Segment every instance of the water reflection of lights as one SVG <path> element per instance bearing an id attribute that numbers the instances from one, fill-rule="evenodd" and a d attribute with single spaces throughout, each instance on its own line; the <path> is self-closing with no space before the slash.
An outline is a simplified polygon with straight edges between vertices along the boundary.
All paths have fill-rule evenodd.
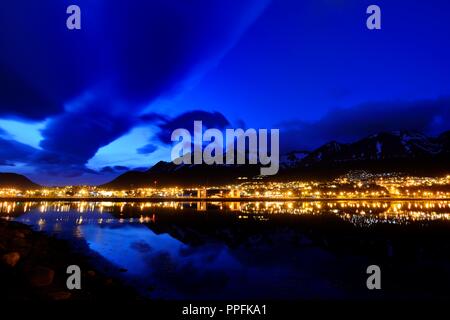
<path id="1" fill-rule="evenodd" d="M 292 215 L 334 215 L 351 222 L 358 226 L 385 223 L 406 224 L 415 221 L 450 220 L 450 201 L 368 201 L 298 202 L 292 201 L 288 202 L 278 201 L 252 202 L 147 202 L 141 203 L 117 202 L 10 202 L 0 202 L 0 214 L 5 218 L 16 215 L 21 215 L 30 212 L 38 212 L 43 214 L 37 225 L 45 225 L 45 213 L 50 212 L 56 212 L 63 213 L 76 212 L 80 215 L 75 222 L 79 224 L 96 223 L 100 224 L 109 223 L 149 223 L 157 221 L 155 213 L 175 212 L 189 209 L 193 211 L 204 212 L 209 210 L 218 212 L 231 213 L 236 212 L 238 218 L 253 216 L 254 219 L 264 221 L 269 219 L 273 215 L 281 214 Z M 119 214 L 119 219 L 90 218 L 87 214 L 94 212 L 101 214 Z"/>

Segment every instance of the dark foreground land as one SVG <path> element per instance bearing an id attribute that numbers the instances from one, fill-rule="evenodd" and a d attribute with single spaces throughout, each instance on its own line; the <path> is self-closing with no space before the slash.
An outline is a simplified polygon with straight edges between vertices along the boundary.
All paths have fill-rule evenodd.
<path id="1" fill-rule="evenodd" d="M 92 268 L 91 257 L 78 251 L 76 247 L 66 242 L 32 230 L 27 226 L 14 222 L 0 220 L 0 298 L 4 301 L 55 301 L 59 300 L 78 301 L 101 301 L 106 300 L 135 301 L 138 297 L 131 289 L 122 285 L 111 275 L 115 272 L 125 272 L 125 270 L 113 270 L 113 267 L 106 265 L 96 269 Z M 65 284 L 69 276 L 66 272 L 69 265 L 78 265 L 81 269 L 81 290 L 69 290 Z"/>

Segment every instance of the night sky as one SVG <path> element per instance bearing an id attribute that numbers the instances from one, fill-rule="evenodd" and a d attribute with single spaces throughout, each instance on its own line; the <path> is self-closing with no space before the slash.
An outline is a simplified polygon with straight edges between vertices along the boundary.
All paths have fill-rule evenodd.
<path id="1" fill-rule="evenodd" d="M 411 130 L 433 135 L 450 129 L 450 2 L 445 0 L 389 0 L 385 1 L 341 0 L 252 0 L 246 1 L 212 0 L 46 0 L 2 0 L 0 4 L 0 171 L 22 173 L 39 183 L 49 185 L 59 184 L 102 183 L 127 170 L 148 168 L 158 161 L 170 159 L 170 135 L 173 129 L 183 127 L 192 130 L 193 120 L 203 120 L 205 126 L 219 128 L 279 128 L 282 151 L 314 148 L 330 140 L 351 141 L 380 131 Z M 382 13 L 382 30 L 366 29 L 366 7 L 371 4 L 380 5 Z M 74 3 L 81 7 L 82 29 L 69 31 L 66 27 L 66 7 Z"/>

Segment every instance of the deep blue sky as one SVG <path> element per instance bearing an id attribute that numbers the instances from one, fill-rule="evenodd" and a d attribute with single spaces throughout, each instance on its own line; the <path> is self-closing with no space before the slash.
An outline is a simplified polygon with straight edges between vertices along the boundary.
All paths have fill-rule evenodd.
<path id="1" fill-rule="evenodd" d="M 159 160 L 170 160 L 170 131 L 178 127 L 192 128 L 192 120 L 202 120 L 210 126 L 227 127 L 280 128 L 282 150 L 311 149 L 329 140 L 350 141 L 379 131 L 403 129 L 435 134 L 450 128 L 450 2 L 443 0 L 393 0 L 383 1 L 343 0 L 252 0 L 248 1 L 172 0 L 129 1 L 109 0 L 50 0 L 46 1 L 8 0 L 0 2 L 0 171 L 23 173 L 42 184 L 101 183 L 130 168 L 147 168 Z M 70 31 L 65 27 L 66 6 L 77 3 L 82 9 L 82 30 Z M 380 5 L 382 12 L 382 29 L 373 31 L 366 29 L 366 7 L 371 4 Z"/>

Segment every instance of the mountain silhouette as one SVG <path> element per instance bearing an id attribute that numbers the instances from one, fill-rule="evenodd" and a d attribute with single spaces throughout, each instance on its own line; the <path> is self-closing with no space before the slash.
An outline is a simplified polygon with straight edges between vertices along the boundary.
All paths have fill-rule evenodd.
<path id="1" fill-rule="evenodd" d="M 12 188 L 22 190 L 32 190 L 41 188 L 41 186 L 33 182 L 28 178 L 22 175 L 14 173 L 0 173 L 0 188 Z"/>
<path id="2" fill-rule="evenodd" d="M 280 169 L 277 175 L 264 177 L 271 180 L 314 179 L 328 179 L 346 173 L 351 170 L 365 170 L 376 173 L 393 172 L 420 175 L 433 175 L 446 174 L 450 172 L 450 131 L 445 132 L 437 137 L 429 137 L 421 133 L 408 131 L 394 131 L 375 134 L 352 143 L 341 143 L 334 141 L 327 143 L 311 152 L 305 151 L 294 151 L 280 157 Z M 160 161 L 145 172 L 131 171 L 124 173 L 102 187 L 114 189 L 159 186 L 215 185 L 248 181 L 259 177 L 260 165 L 207 165 L 203 164 L 195 165 L 182 164 L 178 165 L 171 162 Z"/>

